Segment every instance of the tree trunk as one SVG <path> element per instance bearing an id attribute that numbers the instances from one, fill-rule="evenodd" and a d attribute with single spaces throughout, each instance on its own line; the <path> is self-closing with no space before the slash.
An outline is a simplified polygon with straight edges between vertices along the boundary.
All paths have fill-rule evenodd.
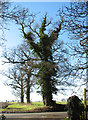
<path id="1" fill-rule="evenodd" d="M 40 81 L 42 82 L 40 82 L 42 90 L 41 88 L 43 100 L 43 102 L 45 106 L 55 106 L 55 101 L 51 100 L 53 99 L 53 95 L 52 95 L 56 88 L 54 87 L 56 86 L 52 85 L 56 83 L 55 82 L 53 83 L 53 81 L 51 77 L 54 76 L 55 76 L 56 71 L 55 70 L 53 66 L 52 68 L 53 64 L 52 64 L 47 60 L 48 61 L 44 60 L 46 61 L 42 62 L 42 66 L 40 72 L 39 71 L 40 77 Z"/>
<path id="2" fill-rule="evenodd" d="M 23 88 L 21 88 L 21 103 L 24 103 L 24 97 Z"/>
<path id="3" fill-rule="evenodd" d="M 25 96 L 21 95 L 21 103 L 24 103 L 24 97 Z"/>
<path id="4" fill-rule="evenodd" d="M 44 96 L 43 94 L 43 102 L 45 106 L 54 106 L 55 104 L 55 103 L 52 99 L 51 97 L 53 96 L 49 95 Z"/>
<path id="5" fill-rule="evenodd" d="M 28 74 L 27 84 L 27 88 L 26 95 L 27 103 L 28 103 L 32 102 L 30 100 L 30 74 Z"/>
<path id="6" fill-rule="evenodd" d="M 55 106 L 56 105 L 55 101 L 52 100 L 52 93 L 50 94 L 51 93 L 44 95 L 43 93 L 43 104 L 46 106 Z"/>
<path id="7" fill-rule="evenodd" d="M 30 86 L 27 86 L 27 93 L 26 91 L 27 99 L 27 103 L 28 103 L 32 102 L 30 100 Z"/>
<path id="8" fill-rule="evenodd" d="M 43 91 L 42 93 L 43 101 L 44 105 L 47 106 L 55 106 L 55 101 L 51 100 L 53 99 L 52 93 L 50 80 L 49 79 L 45 81 L 44 79 Z M 45 82 L 46 82 L 46 83 L 45 84 Z"/>
<path id="9" fill-rule="evenodd" d="M 21 103 L 24 103 L 24 95 L 23 84 L 23 80 L 21 80 Z"/>

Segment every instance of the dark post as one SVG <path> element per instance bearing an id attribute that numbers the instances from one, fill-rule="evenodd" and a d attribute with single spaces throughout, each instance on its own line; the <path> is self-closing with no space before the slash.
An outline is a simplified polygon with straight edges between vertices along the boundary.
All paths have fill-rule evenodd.
<path id="1" fill-rule="evenodd" d="M 86 120 L 86 89 L 84 87 L 84 120 Z"/>

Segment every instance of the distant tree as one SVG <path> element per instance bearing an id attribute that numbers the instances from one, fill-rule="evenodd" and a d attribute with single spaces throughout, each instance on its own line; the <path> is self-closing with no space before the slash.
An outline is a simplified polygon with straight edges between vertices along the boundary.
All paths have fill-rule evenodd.
<path id="1" fill-rule="evenodd" d="M 33 73 L 34 69 L 34 65 L 33 61 L 28 61 L 24 64 L 23 65 L 21 68 L 22 71 L 24 72 L 25 76 L 26 92 L 26 96 L 27 102 L 28 103 L 32 102 L 30 100 L 31 86 L 32 88 L 35 84 L 36 83 L 35 78 L 33 75 L 35 75 Z"/>
<path id="2" fill-rule="evenodd" d="M 26 87 L 25 82 L 25 78 L 24 80 L 25 73 L 24 75 L 23 71 L 21 71 L 19 66 L 15 66 L 11 69 L 9 69 L 9 74 L 4 74 L 8 77 L 8 81 L 5 81 L 5 85 L 9 86 L 13 89 L 13 93 L 15 93 L 15 95 L 20 97 L 21 101 L 21 103 L 24 103 L 24 99 L 25 87 Z"/>
<path id="3" fill-rule="evenodd" d="M 27 104 L 28 103 L 30 102 L 30 96 L 31 88 L 34 84 L 35 82 L 32 76 L 33 75 L 34 75 L 33 73 L 34 65 L 35 67 L 34 62 L 34 58 L 31 58 L 31 53 L 29 49 L 29 46 L 27 46 L 26 42 L 24 43 L 19 46 L 18 47 L 18 48 L 10 50 L 12 51 L 6 52 L 4 53 L 4 57 L 5 57 L 7 61 L 4 62 L 9 63 L 15 64 L 16 69 L 12 67 L 12 70 L 16 72 L 18 71 L 18 73 L 17 80 L 13 79 L 12 81 L 13 82 L 7 85 L 11 85 L 16 87 L 14 88 L 18 88 L 16 86 L 19 80 L 24 82 L 21 83 L 25 85 L 23 90 L 24 92 L 25 90 L 24 95 L 26 91 Z M 10 72 L 11 76 L 13 72 Z M 15 86 L 14 82 L 17 82 Z M 20 77 L 21 79 L 18 78 Z M 32 80 L 31 78 L 32 77 Z"/>

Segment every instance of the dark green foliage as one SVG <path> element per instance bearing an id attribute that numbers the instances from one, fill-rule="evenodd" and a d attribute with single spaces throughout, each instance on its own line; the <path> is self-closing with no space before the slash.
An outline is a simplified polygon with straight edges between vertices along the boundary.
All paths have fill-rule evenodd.
<path id="1" fill-rule="evenodd" d="M 46 14 L 45 16 L 42 23 L 41 28 L 39 30 L 40 35 L 44 34 L 44 32 L 46 29 Z"/>
<path id="2" fill-rule="evenodd" d="M 71 97 L 69 97 L 69 99 L 67 101 L 67 106 L 69 119 L 72 120 L 80 120 L 80 116 L 82 111 L 82 103 L 80 99 L 76 96 L 75 95 Z"/>

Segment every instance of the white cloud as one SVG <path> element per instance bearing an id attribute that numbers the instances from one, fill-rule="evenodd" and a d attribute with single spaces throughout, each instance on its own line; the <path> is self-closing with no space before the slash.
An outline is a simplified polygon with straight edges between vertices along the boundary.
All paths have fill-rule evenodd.
<path id="1" fill-rule="evenodd" d="M 42 96 L 35 92 L 33 92 L 33 94 L 32 92 L 30 96 L 31 98 L 32 103 L 33 102 L 38 101 L 42 101 Z"/>
<path id="2" fill-rule="evenodd" d="M 6 64 L 4 65 L 2 61 L 4 60 L 4 58 L 0 58 L 0 101 L 4 101 L 8 100 L 9 101 L 17 98 L 14 97 L 14 95 L 12 95 L 11 90 L 11 88 L 7 86 L 6 86 L 2 83 L 7 80 L 7 77 L 3 75 L 3 71 L 6 71 L 8 68 L 8 64 Z"/>
<path id="3" fill-rule="evenodd" d="M 8 100 L 9 101 L 17 99 L 13 96 L 15 95 L 12 95 L 10 87 L 4 85 L 2 81 L 0 81 L 0 101 L 4 101 Z"/>

